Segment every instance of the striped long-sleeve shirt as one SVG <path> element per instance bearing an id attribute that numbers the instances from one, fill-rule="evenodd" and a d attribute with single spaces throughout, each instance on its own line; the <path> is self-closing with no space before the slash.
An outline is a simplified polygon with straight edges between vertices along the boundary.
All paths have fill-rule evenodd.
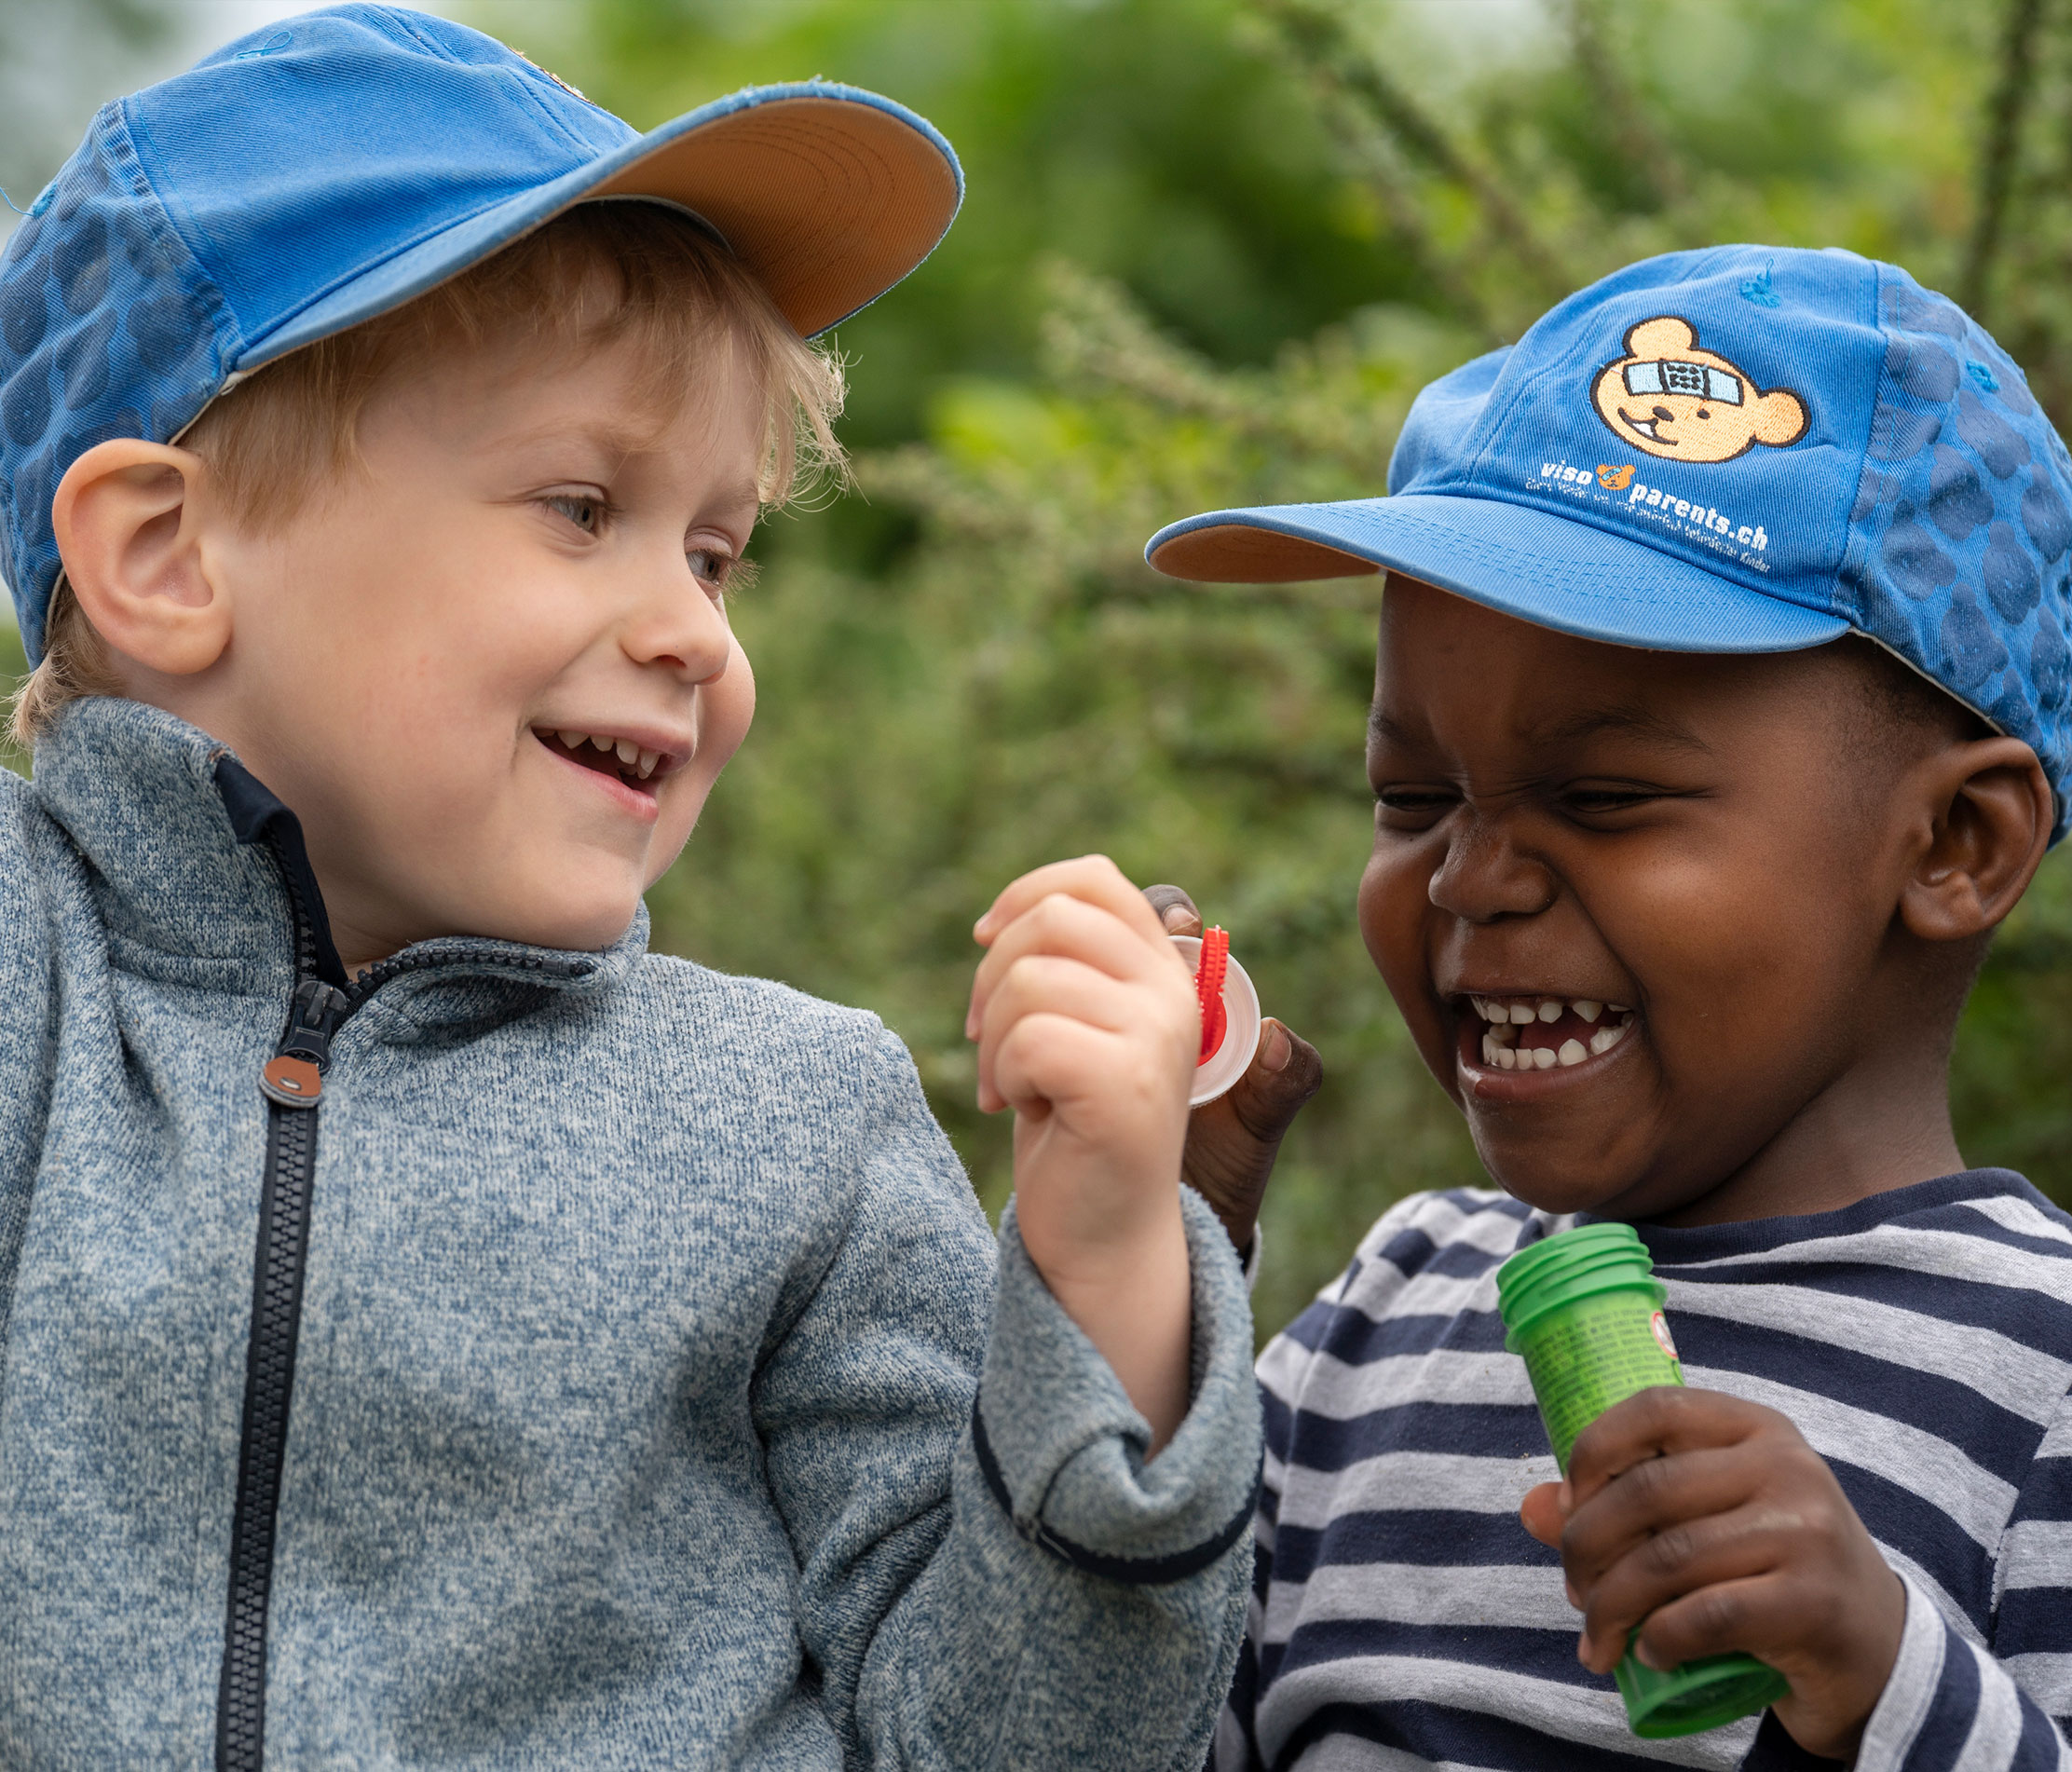
<path id="1" fill-rule="evenodd" d="M 1217 1772 L 1251 1768 L 1760 1766 L 1806 1763 L 1771 1717 L 1679 1740 L 1643 1742 L 1629 1733 L 1615 1688 L 1574 1659 L 1579 1616 L 1566 1602 L 1557 1555 L 1525 1534 L 1516 1511 L 1526 1490 L 1557 1475 L 1521 1361 L 1504 1351 L 1494 1272 L 1521 1245 L 1568 1225 L 1497 1193 L 1461 1192 L 1408 1198 L 1372 1227 L 1347 1271 L 1261 1357 L 1269 1443 L 1248 1637 L 1214 1751 Z M 1982 1169 L 1894 1191 L 1835 1213 L 1686 1229 L 1638 1226 L 1657 1265 L 1687 1381 L 1780 1410 L 1823 1457 L 1907 1590 L 1903 1645 L 1857 1761 L 1863 1772 L 1980 1772 L 2072 1765 L 2072 1221 L 2013 1173 Z"/>

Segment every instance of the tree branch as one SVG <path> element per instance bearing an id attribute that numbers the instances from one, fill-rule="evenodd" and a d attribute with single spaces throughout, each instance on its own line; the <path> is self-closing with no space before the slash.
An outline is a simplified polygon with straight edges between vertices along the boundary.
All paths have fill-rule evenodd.
<path id="1" fill-rule="evenodd" d="M 1488 171 L 1464 153 L 1420 106 L 1350 40 L 1342 13 L 1327 0 L 1252 0 L 1257 9 L 1278 24 L 1288 46 L 1316 75 L 1357 100 L 1411 157 L 1424 163 L 1441 178 L 1465 189 L 1480 207 L 1490 231 L 1552 298 L 1567 293 L 1574 281 L 1554 253 L 1538 238 L 1509 196 Z"/>
<path id="2" fill-rule="evenodd" d="M 1959 303 L 1983 323 L 1988 279 L 2001 242 L 2022 125 L 2034 87 L 2035 46 L 2041 20 L 2043 0 L 2007 0 L 1998 79 L 1988 107 L 1984 146 L 1980 164 L 1978 210 L 1959 286 Z"/>

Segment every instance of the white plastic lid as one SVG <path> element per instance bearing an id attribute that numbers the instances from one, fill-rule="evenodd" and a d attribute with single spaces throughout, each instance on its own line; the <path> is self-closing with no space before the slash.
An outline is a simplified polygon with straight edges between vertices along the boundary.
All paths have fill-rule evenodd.
<path id="1" fill-rule="evenodd" d="M 1234 956 L 1228 959 L 1221 996 L 1225 1017 L 1225 1029 L 1219 1047 L 1198 1066 L 1190 1096 L 1190 1107 L 1198 1107 L 1225 1094 L 1246 1071 L 1257 1051 L 1262 1028 L 1262 1015 L 1255 988 Z M 1200 937 L 1170 936 L 1192 972 L 1198 972 L 1202 945 Z"/>

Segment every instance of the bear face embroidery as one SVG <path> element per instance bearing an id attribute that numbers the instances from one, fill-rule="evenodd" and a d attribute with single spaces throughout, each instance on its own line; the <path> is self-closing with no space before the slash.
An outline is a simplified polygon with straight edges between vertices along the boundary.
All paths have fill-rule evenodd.
<path id="1" fill-rule="evenodd" d="M 1717 463 L 1734 459 L 1758 443 L 1774 448 L 1789 445 L 1805 434 L 1808 420 L 1804 402 L 1789 389 L 1758 390 L 1752 379 L 1727 359 L 1697 347 L 1696 330 L 1681 317 L 1662 316 L 1637 323 L 1624 340 L 1627 356 L 1601 369 L 1593 383 L 1592 401 L 1601 418 L 1621 440 L 1656 457 L 1690 463 Z"/>

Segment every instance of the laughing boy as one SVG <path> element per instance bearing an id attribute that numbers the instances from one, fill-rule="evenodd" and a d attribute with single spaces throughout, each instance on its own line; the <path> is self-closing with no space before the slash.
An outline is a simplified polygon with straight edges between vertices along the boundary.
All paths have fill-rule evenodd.
<path id="1" fill-rule="evenodd" d="M 1895 268 L 1844 253 L 1727 247 L 1643 262 L 1566 300 L 1519 342 L 1428 387 L 1401 435 L 1386 499 L 1215 512 L 1171 525 L 1150 544 L 1153 565 L 1185 578 L 1256 581 L 1387 571 L 1368 757 L 1377 820 L 1358 914 L 1375 964 L 1501 1192 L 1416 1195 L 1381 1219 L 1344 1274 L 1262 1356 L 1270 1449 L 1249 1635 L 1214 1757 L 1220 1768 L 1734 1766 L 1851 1761 L 1861 1768 L 2059 1767 L 2072 1700 L 2072 1223 L 2016 1174 L 1967 1168 L 1952 1136 L 1945 1075 L 1955 1023 L 1991 937 L 2066 824 L 2072 661 L 2066 639 L 2072 462 L 2011 361 L 1957 308 Z M 1493 1274 L 1515 1249 L 1589 1216 L 1634 1221 L 1655 1258 L 1692 1389 L 1645 1391 L 1592 1425 L 1559 1486 L 1521 1362 L 1503 1353 Z M 1772 1663 L 1792 1685 L 1769 1717 L 1678 1741 L 1636 1740 L 1606 1676 L 1629 1642 L 1654 1666 L 1739 1650 Z"/>
<path id="2" fill-rule="evenodd" d="M 0 257 L 0 553 L 35 671 L 19 705 L 35 780 L 0 779 L 0 1767 L 1199 1767 L 1241 1637 L 1260 1430 L 1244 1286 L 1221 1226 L 1178 1181 L 1197 1029 L 1191 986 L 1147 903 L 1116 891 L 1079 963 L 1129 1008 L 1118 1035 L 1038 987 L 1021 996 L 1002 1082 L 1042 1135 L 1017 1159 L 1017 1203 L 996 1245 L 900 1046 L 873 1017 L 648 953 L 641 893 L 674 860 L 753 713 L 754 683 L 725 611 L 758 509 L 783 498 L 803 434 L 827 455 L 839 375 L 806 340 L 878 296 L 935 245 L 961 195 L 947 143 L 897 104 L 825 83 L 747 90 L 642 136 L 487 37 L 402 8 L 350 5 L 270 25 L 169 82 L 109 105 Z M 1121 1104 L 1155 1110 L 1097 1151 L 1084 1133 Z"/>

